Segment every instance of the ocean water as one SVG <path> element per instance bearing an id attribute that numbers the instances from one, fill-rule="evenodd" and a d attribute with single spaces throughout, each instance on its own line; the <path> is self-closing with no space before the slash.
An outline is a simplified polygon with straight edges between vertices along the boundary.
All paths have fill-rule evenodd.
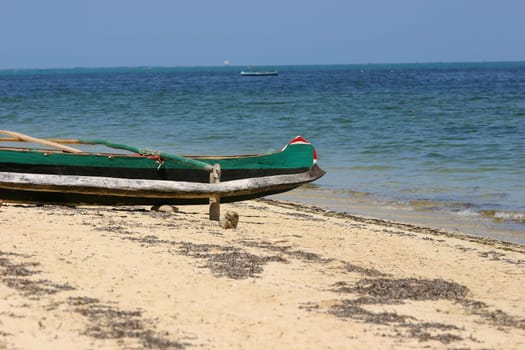
<path id="1" fill-rule="evenodd" d="M 282 199 L 297 200 L 341 211 L 417 223 L 525 243 L 525 62 L 456 63 L 372 65 L 280 66 L 258 68 L 278 70 L 279 76 L 259 77 L 242 77 L 239 73 L 243 67 L 132 67 L 87 69 L 0 70 L 0 128 L 22 132 L 39 137 L 98 138 L 180 154 L 229 154 L 266 152 L 278 149 L 296 135 L 303 135 L 317 147 L 320 165 L 328 173 L 314 184 L 276 197 Z"/>

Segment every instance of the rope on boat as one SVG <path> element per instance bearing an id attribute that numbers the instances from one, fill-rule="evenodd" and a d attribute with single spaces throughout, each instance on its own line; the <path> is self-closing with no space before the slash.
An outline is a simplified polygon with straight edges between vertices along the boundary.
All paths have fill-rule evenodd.
<path id="1" fill-rule="evenodd" d="M 79 142 L 84 144 L 99 145 L 103 145 L 112 148 L 125 150 L 145 156 L 154 156 L 158 157 L 162 159 L 166 159 L 177 163 L 195 168 L 204 170 L 210 172 L 213 170 L 213 166 L 205 162 L 186 157 L 171 154 L 159 151 L 146 149 L 141 149 L 131 146 L 122 144 L 118 144 L 114 143 L 104 140 L 79 140 Z"/>
<path id="2" fill-rule="evenodd" d="M 104 145 L 111 148 L 121 149 L 140 154 L 144 156 L 154 156 L 162 159 L 166 159 L 183 165 L 198 169 L 201 169 L 211 173 L 213 169 L 213 166 L 205 162 L 186 157 L 174 155 L 158 151 L 144 149 L 142 150 L 138 148 L 122 144 L 118 144 L 103 140 L 53 140 L 36 138 L 17 132 L 5 130 L 0 130 L 0 134 L 11 136 L 12 138 L 0 141 L 9 141 L 13 142 L 20 141 L 38 143 L 56 148 L 65 152 L 72 153 L 82 153 L 81 150 L 63 145 L 64 143 L 77 144 Z"/>

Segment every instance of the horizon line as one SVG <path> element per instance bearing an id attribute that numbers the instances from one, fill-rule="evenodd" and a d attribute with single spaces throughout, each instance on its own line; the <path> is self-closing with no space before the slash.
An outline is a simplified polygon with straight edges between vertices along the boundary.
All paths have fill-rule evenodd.
<path id="1" fill-rule="evenodd" d="M 175 65 L 171 66 L 167 65 L 119 65 L 97 66 L 85 66 L 41 67 L 32 67 L 4 68 L 0 67 L 0 71 L 5 71 L 44 70 L 64 70 L 87 69 L 133 69 L 142 68 L 151 69 L 174 68 L 233 68 L 253 66 L 254 67 L 270 67 L 313 66 L 355 66 L 378 65 L 413 65 L 444 64 L 483 64 L 506 63 L 525 63 L 525 60 L 501 60 L 489 61 L 485 60 L 473 61 L 467 60 L 465 61 L 426 61 L 404 62 L 378 62 L 356 63 L 313 63 L 291 64 L 244 64 L 192 65 Z"/>

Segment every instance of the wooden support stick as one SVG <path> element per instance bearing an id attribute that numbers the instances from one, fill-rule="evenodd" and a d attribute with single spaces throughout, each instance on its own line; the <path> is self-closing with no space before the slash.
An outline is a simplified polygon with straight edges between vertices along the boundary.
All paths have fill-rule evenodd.
<path id="1" fill-rule="evenodd" d="M 49 138 L 43 139 L 39 138 L 39 140 L 42 140 L 56 143 L 61 144 L 85 144 L 82 141 L 74 139 L 57 139 Z M 18 138 L 8 137 L 0 137 L 0 142 L 28 142 L 26 141 Z"/>
<path id="2" fill-rule="evenodd" d="M 71 147 L 65 146 L 61 144 L 51 141 L 37 138 L 16 132 L 4 130 L 0 130 L 0 134 L 11 136 L 23 141 L 28 142 L 39 143 L 44 145 L 53 147 L 66 152 L 73 153 L 81 153 L 82 151 Z"/>
<path id="3" fill-rule="evenodd" d="M 219 221 L 220 217 L 220 195 L 215 194 L 210 196 L 209 203 L 209 220 Z M 212 171 L 210 173 L 210 184 L 220 183 L 221 171 L 220 164 L 214 164 Z"/>

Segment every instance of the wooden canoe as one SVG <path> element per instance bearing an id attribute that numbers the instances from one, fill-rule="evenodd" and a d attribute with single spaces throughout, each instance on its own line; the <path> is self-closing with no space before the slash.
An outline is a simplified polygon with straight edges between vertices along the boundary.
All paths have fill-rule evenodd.
<path id="1" fill-rule="evenodd" d="M 0 134 L 7 136 L 0 139 L 5 146 L 0 147 L 0 199 L 9 202 L 79 205 L 120 205 L 205 204 L 214 199 L 221 202 L 233 202 L 256 198 L 291 190 L 306 183 L 315 181 L 326 173 L 318 167 L 316 151 L 308 141 L 299 136 L 295 138 L 279 151 L 267 154 L 228 156 L 180 156 L 149 150 L 140 150 L 130 146 L 115 144 L 101 140 L 58 140 L 40 139 L 10 131 L 0 130 Z M 66 144 L 104 145 L 127 152 L 90 152 L 71 147 Z M 19 147 L 18 142 L 39 143 L 39 148 Z"/>

